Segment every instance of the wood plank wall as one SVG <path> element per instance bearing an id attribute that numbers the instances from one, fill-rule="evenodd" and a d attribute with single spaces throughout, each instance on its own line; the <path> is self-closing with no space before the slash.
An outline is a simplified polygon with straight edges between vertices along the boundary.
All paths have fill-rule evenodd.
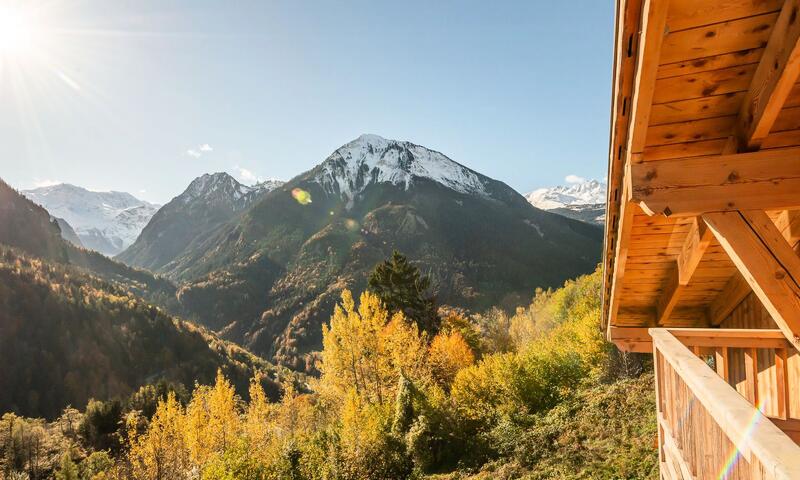
<path id="1" fill-rule="evenodd" d="M 775 351 L 771 349 L 759 349 L 757 353 L 758 359 L 758 380 L 757 384 L 758 398 L 762 400 L 763 406 L 762 410 L 767 416 L 774 417 L 778 416 L 779 409 L 776 395 L 778 368 L 777 370 Z M 750 329 L 778 329 L 777 325 L 755 295 L 750 293 L 719 326 L 723 328 Z M 790 350 L 787 358 L 789 395 L 787 409 L 788 419 L 800 420 L 800 354 L 795 350 Z M 730 349 L 729 358 L 729 383 L 733 386 L 746 398 L 752 401 L 752 385 L 748 385 L 746 378 L 747 366 L 747 355 L 744 349 Z M 800 432 L 797 436 L 793 436 L 796 441 L 800 440 Z"/>

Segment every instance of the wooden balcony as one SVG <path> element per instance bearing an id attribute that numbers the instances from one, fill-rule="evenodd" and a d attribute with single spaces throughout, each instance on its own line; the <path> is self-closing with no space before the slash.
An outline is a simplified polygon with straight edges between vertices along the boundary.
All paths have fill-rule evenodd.
<path id="1" fill-rule="evenodd" d="M 650 330 L 655 362 L 661 472 L 662 479 L 699 480 L 800 479 L 800 447 L 795 442 L 800 440 L 800 420 L 795 418 L 800 414 L 796 389 L 800 376 L 795 374 L 796 351 L 779 330 L 668 329 L 656 328 Z"/>

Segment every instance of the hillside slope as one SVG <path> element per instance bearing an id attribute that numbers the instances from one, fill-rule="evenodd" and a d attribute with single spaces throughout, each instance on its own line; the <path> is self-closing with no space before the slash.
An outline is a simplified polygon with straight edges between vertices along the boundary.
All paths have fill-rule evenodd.
<path id="1" fill-rule="evenodd" d="M 480 310 L 497 304 L 510 307 L 525 301 L 537 287 L 559 286 L 565 279 L 593 270 L 600 257 L 601 229 L 536 209 L 514 190 L 453 161 L 442 154 L 414 144 L 365 135 L 336 150 L 326 161 L 265 195 L 249 209 L 207 234 L 157 270 L 183 283 L 179 291 L 179 302 L 204 324 L 257 353 L 296 368 L 309 368 L 307 354 L 321 346 L 321 328 L 342 288 L 363 289 L 369 271 L 395 249 L 402 251 L 433 280 L 440 303 Z M 148 234 L 157 237 L 161 234 L 154 230 Z"/>
<path id="2" fill-rule="evenodd" d="M 266 193 L 280 186 L 282 182 L 270 181 L 250 187 L 242 184 L 226 173 L 221 172 L 213 174 L 207 174 L 197 178 L 187 187 L 185 191 L 158 210 L 134 243 L 116 258 L 130 265 L 155 271 L 169 270 L 169 262 L 191 249 L 222 225 L 240 214 Z"/>
<path id="3" fill-rule="evenodd" d="M 17 250 L 0 245 L 0 386 L 0 412 L 12 411 L 21 415 L 52 417 L 68 405 L 84 406 L 90 397 L 104 399 L 126 396 L 143 384 L 165 379 L 191 386 L 195 381 L 210 382 L 219 367 L 245 392 L 248 380 L 257 370 L 269 375 L 265 382 L 274 396 L 279 386 L 268 377 L 275 379 L 277 371 L 265 361 L 190 324 L 172 317 L 119 287 L 66 265 L 55 264 L 22 254 Z"/>
<path id="4" fill-rule="evenodd" d="M 146 271 L 133 268 L 119 262 L 114 261 L 95 251 L 79 247 L 65 239 L 61 230 L 59 219 L 50 215 L 48 211 L 23 196 L 0 179 L 0 244 L 14 247 L 25 253 L 54 263 L 67 264 L 82 268 L 149 300 L 173 309 L 178 308 L 175 299 L 176 287 L 169 280 L 155 276 Z"/>
<path id="5" fill-rule="evenodd" d="M 0 386 L 0 410 L 32 416 L 57 415 L 66 405 L 83 406 L 89 397 L 104 398 L 126 395 L 141 384 L 163 378 L 191 385 L 197 380 L 211 381 L 218 367 L 230 373 L 241 393 L 246 393 L 247 381 L 256 370 L 264 371 L 274 378 L 276 371 L 271 365 L 241 348 L 221 340 L 209 332 L 170 316 L 150 303 L 176 307 L 175 287 L 170 281 L 112 260 L 96 252 L 76 247 L 62 238 L 57 219 L 0 180 Z M 267 379 L 269 391 L 277 395 L 277 385 Z"/>

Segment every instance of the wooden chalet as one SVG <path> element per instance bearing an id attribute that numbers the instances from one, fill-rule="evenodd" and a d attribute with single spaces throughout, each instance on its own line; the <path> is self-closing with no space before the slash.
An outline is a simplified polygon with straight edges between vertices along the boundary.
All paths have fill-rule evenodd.
<path id="1" fill-rule="evenodd" d="M 655 360 L 661 479 L 800 479 L 800 246 L 800 0 L 618 0 L 617 9 L 609 162 L 609 191 L 604 259 L 604 325 L 608 338 L 624 351 L 652 352 Z"/>

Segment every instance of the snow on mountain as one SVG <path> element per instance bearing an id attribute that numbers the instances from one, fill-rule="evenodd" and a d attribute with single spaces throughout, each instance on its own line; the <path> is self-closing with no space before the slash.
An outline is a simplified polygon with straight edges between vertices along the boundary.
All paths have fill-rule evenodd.
<path id="1" fill-rule="evenodd" d="M 283 181 L 272 179 L 257 183 L 252 186 L 243 185 L 225 171 L 211 174 L 205 174 L 193 180 L 184 192 L 175 199 L 187 204 L 199 200 L 204 200 L 211 203 L 220 203 L 229 204 L 234 211 L 241 210 L 252 203 L 259 196 L 283 185 Z"/>
<path id="2" fill-rule="evenodd" d="M 585 180 L 555 187 L 538 189 L 525 195 L 526 199 L 534 206 L 541 209 L 550 211 L 591 223 L 603 224 L 605 220 L 606 184 L 596 180 Z"/>
<path id="3" fill-rule="evenodd" d="M 483 180 L 477 173 L 459 164 L 440 153 L 405 141 L 389 140 L 376 135 L 364 134 L 353 141 L 339 148 L 321 164 L 314 179 L 328 194 L 338 194 L 346 198 L 350 206 L 355 197 L 371 184 L 384 182 L 403 186 L 406 190 L 418 178 L 429 179 L 461 193 L 468 193 L 488 196 Z"/>
<path id="4" fill-rule="evenodd" d="M 112 191 L 108 192 L 96 192 L 68 184 L 60 184 L 20 192 L 26 197 L 45 208 L 52 216 L 62 218 L 72 227 L 83 245 L 106 255 L 115 255 L 134 242 L 141 231 L 153 215 L 158 210 L 159 206 L 136 198 L 129 193 Z"/>
<path id="5" fill-rule="evenodd" d="M 575 183 L 548 188 L 540 188 L 524 196 L 532 205 L 545 210 L 577 205 L 600 204 L 606 202 L 606 184 L 595 180 L 589 180 L 581 182 Z"/>

